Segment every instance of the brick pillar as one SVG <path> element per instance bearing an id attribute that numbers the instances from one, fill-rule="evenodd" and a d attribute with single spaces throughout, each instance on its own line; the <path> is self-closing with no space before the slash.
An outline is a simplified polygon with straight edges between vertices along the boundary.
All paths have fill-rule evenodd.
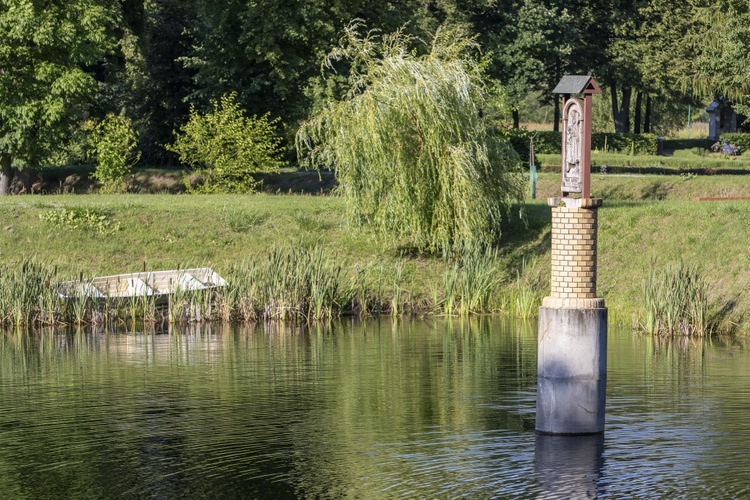
<path id="1" fill-rule="evenodd" d="M 538 433 L 569 435 L 602 433 L 604 429 L 606 380 L 607 312 L 602 298 L 597 297 L 597 213 L 602 200 L 585 198 L 550 198 L 547 203 L 552 207 L 552 242 L 551 295 L 544 298 L 539 314 L 536 429 Z"/>
<path id="2" fill-rule="evenodd" d="M 604 299 L 596 297 L 597 267 L 597 251 L 598 209 L 601 205 L 601 199 L 549 198 L 548 203 L 552 209 L 551 296 L 544 298 L 542 306 L 557 308 L 604 308 Z"/>

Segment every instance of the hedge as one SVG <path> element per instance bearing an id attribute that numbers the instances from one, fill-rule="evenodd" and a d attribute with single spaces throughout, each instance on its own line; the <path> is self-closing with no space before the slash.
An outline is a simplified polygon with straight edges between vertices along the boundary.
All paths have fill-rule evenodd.
<path id="1" fill-rule="evenodd" d="M 720 136 L 720 142 L 727 141 L 730 145 L 736 146 L 740 148 L 740 154 L 750 151 L 750 133 L 722 133 Z"/>
<path id="2" fill-rule="evenodd" d="M 598 150 L 606 152 L 636 155 L 657 155 L 657 137 L 655 134 L 609 133 L 597 133 L 592 135 L 592 149 Z"/>
<path id="3" fill-rule="evenodd" d="M 561 136 L 560 132 L 548 131 L 530 131 L 526 129 L 511 129 L 506 131 L 507 137 L 513 147 L 525 163 L 529 158 L 529 153 L 530 139 L 533 134 L 534 137 L 534 149 L 536 154 L 551 154 L 560 153 L 561 149 Z"/>
<path id="4" fill-rule="evenodd" d="M 592 137 L 592 149 L 607 152 L 614 153 L 644 155 L 657 155 L 657 136 L 653 134 L 607 133 L 594 133 Z M 560 132 L 548 131 L 531 131 L 524 129 L 514 129 L 506 131 L 508 139 L 521 158 L 526 162 L 529 157 L 529 143 L 532 135 L 534 135 L 535 154 L 560 154 L 562 146 L 561 140 L 562 136 Z"/>

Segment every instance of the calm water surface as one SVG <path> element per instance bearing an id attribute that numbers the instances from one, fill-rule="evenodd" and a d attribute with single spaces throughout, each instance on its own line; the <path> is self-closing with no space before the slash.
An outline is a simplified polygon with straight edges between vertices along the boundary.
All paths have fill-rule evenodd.
<path id="1" fill-rule="evenodd" d="M 536 366 L 536 325 L 482 319 L 463 323 L 438 321 L 342 323 L 326 329 L 306 330 L 278 326 L 249 329 L 214 328 L 170 332 L 0 334 L 0 498 L 184 498 L 325 497 L 335 498 L 454 497 L 611 498 L 634 497 L 738 497 L 750 495 L 746 478 L 750 465 L 750 352 L 742 345 L 658 342 L 623 331 L 610 331 L 607 421 L 604 437 L 581 438 L 541 437 L 534 433 Z"/>

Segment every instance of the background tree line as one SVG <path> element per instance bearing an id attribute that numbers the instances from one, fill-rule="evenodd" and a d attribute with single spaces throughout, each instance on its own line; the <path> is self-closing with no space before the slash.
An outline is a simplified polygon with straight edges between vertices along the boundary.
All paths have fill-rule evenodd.
<path id="1" fill-rule="evenodd" d="M 746 0 L 627 0 L 395 0 L 376 2 L 361 0 L 87 0 L 0 0 L 0 193 L 7 193 L 14 169 L 37 168 L 85 161 L 91 153 L 86 138 L 109 115 L 127 118 L 138 138 L 140 164 L 156 166 L 180 165 L 178 158 L 168 147 L 193 113 L 209 112 L 227 95 L 249 116 L 265 116 L 276 125 L 286 151 L 291 154 L 296 131 L 304 120 L 347 91 L 346 70 L 321 72 L 322 60 L 339 42 L 345 27 L 355 18 L 386 33 L 402 28 L 414 41 L 414 53 L 427 53 L 430 36 L 441 26 L 461 25 L 477 37 L 485 78 L 504 90 L 509 126 L 518 126 L 524 116 L 523 101 L 531 93 L 556 105 L 551 90 L 563 74 L 592 73 L 608 94 L 614 131 L 647 132 L 669 125 L 676 109 L 724 95 L 743 107 L 750 92 L 750 9 Z M 559 108 L 555 107 L 554 124 L 558 122 Z"/>

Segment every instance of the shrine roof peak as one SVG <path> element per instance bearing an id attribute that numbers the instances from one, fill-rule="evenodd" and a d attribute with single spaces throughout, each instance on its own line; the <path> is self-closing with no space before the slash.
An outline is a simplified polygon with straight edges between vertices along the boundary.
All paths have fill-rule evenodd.
<path id="1" fill-rule="evenodd" d="M 601 91 L 598 85 L 591 75 L 564 75 L 553 91 L 553 93 L 560 94 L 601 94 Z"/>

